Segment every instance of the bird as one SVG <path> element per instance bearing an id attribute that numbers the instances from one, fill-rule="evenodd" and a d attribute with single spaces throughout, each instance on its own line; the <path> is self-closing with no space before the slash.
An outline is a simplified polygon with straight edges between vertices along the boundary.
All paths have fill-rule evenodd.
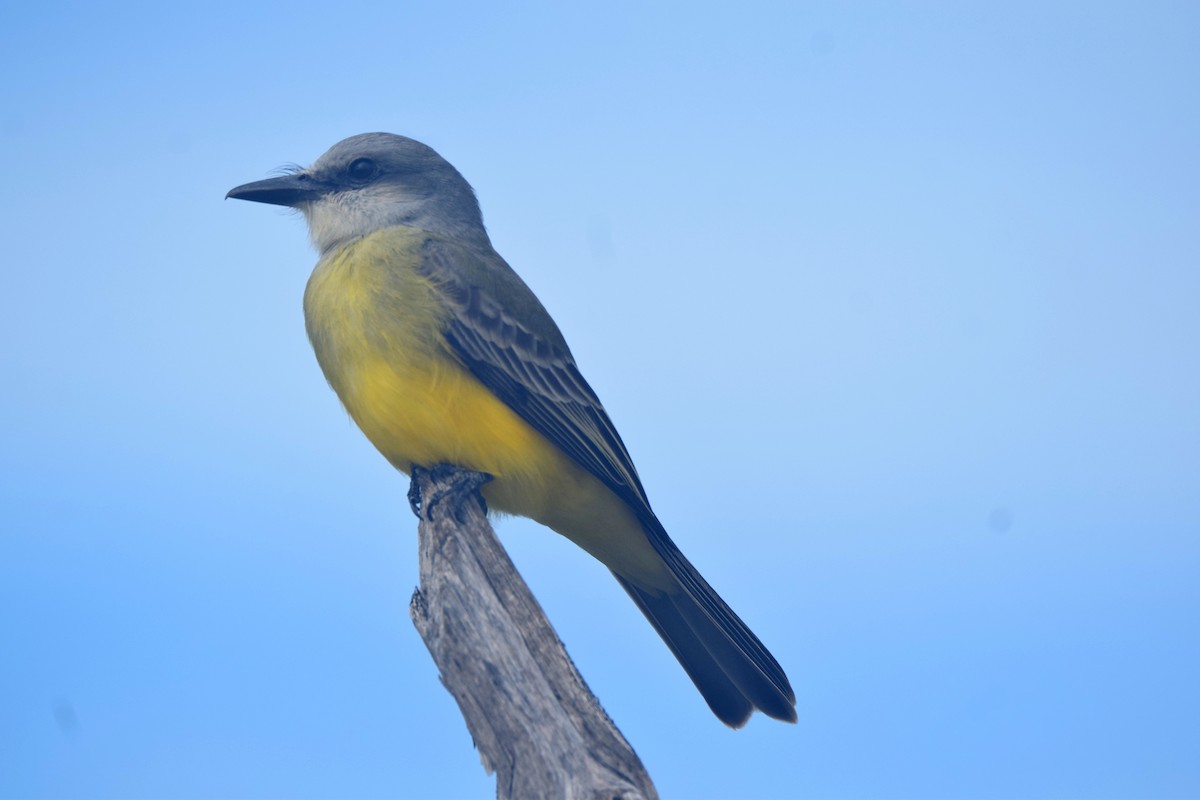
<path id="1" fill-rule="evenodd" d="M 718 719 L 733 728 L 743 727 L 756 709 L 777 720 L 796 722 L 795 694 L 781 665 L 680 551 L 655 515 L 629 453 L 595 392 L 584 378 L 558 326 L 529 287 L 492 246 L 474 190 L 454 166 L 427 145 L 402 135 L 378 132 L 354 135 L 335 144 L 309 167 L 234 187 L 225 197 L 288 207 L 302 212 L 319 257 L 306 286 L 303 305 L 307 333 L 324 376 L 367 439 L 401 473 L 446 464 L 492 476 L 481 492 L 490 510 L 532 518 L 569 539 L 606 565 L 667 645 Z"/>

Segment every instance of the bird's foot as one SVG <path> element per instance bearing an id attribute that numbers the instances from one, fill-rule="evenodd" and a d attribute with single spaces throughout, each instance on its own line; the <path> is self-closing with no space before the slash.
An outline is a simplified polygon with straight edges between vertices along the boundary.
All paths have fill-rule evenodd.
<path id="1" fill-rule="evenodd" d="M 434 507 L 448 496 L 474 493 L 478 496 L 484 512 L 487 512 L 486 502 L 479 492 L 480 488 L 493 479 L 493 475 L 468 470 L 449 464 L 439 464 L 429 468 L 413 465 L 410 485 L 407 495 L 411 510 L 420 519 L 428 519 L 432 514 Z M 436 486 L 436 491 L 430 493 L 428 489 Z"/>

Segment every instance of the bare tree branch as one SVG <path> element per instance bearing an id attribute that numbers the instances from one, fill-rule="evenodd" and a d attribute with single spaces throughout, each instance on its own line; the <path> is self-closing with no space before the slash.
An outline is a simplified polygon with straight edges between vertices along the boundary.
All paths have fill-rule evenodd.
<path id="1" fill-rule="evenodd" d="M 430 470 L 414 469 L 410 499 L 419 522 L 420 584 L 410 603 L 410 616 L 440 669 L 442 682 L 456 699 L 488 773 L 497 773 L 497 798 L 520 800 L 559 798 L 575 800 L 657 800 L 656 790 L 641 762 L 584 683 L 546 617 L 495 536 L 478 491 L 490 477 L 443 465 Z"/>

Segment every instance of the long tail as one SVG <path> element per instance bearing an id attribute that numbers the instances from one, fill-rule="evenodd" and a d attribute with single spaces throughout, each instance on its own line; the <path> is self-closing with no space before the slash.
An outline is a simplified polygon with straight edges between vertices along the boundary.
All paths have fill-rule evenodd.
<path id="1" fill-rule="evenodd" d="M 618 580 L 675 655 L 716 716 L 729 726 L 738 728 L 745 724 L 755 709 L 779 720 L 796 722 L 795 695 L 782 668 L 760 641 L 711 587 L 663 532 L 662 536 L 651 536 L 656 548 L 678 581 L 677 590 L 662 592 L 644 589 L 614 573 Z"/>

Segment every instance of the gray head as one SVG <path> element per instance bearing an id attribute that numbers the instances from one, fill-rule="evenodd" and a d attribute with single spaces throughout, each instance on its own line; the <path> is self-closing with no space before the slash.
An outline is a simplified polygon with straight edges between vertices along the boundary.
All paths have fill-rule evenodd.
<path id="1" fill-rule="evenodd" d="M 310 167 L 282 176 L 239 186 L 228 192 L 227 197 L 288 206 L 304 213 L 314 245 L 322 254 L 344 242 L 385 227 L 410 226 L 463 239 L 488 242 L 479 207 L 471 187 L 457 170 L 428 146 L 407 137 L 386 133 L 366 133 L 347 138 L 332 147 Z"/>

